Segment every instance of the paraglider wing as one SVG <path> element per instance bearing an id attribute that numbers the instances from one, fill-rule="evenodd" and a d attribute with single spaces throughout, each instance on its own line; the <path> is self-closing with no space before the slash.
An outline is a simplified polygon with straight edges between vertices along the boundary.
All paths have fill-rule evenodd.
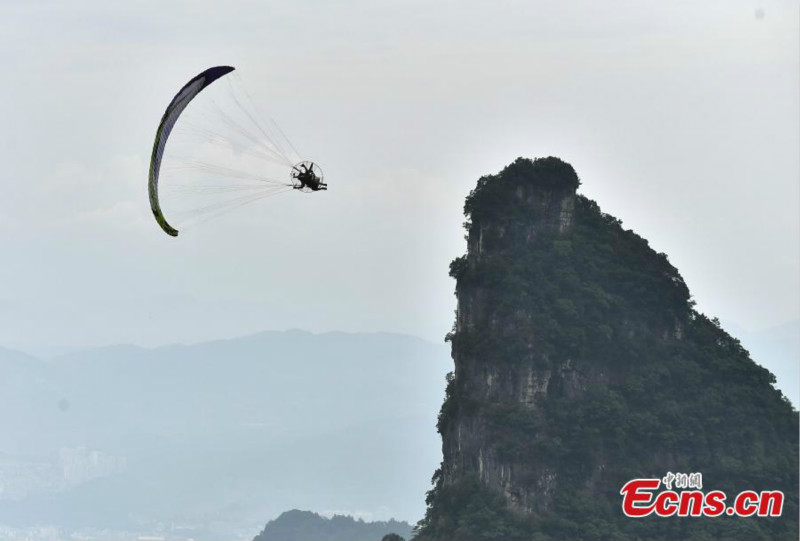
<path id="1" fill-rule="evenodd" d="M 157 130 L 150 163 L 148 190 L 151 209 L 157 222 L 166 233 L 172 236 L 178 236 L 178 231 L 167 222 L 159 205 L 158 186 L 159 171 L 164 150 L 171 131 L 179 117 L 188 104 L 206 87 L 221 77 L 231 72 L 235 68 L 228 66 L 216 66 L 208 69 L 191 79 L 176 95 L 170 103 L 163 116 Z"/>

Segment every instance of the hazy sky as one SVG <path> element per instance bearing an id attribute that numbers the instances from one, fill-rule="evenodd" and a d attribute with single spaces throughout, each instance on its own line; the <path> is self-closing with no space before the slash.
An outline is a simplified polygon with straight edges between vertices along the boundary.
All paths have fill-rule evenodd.
<path id="1" fill-rule="evenodd" d="M 763 329 L 798 318 L 800 251 L 798 8 L 794 1 L 654 1 L 384 2 L 204 2 L 10 1 L 0 2 L 0 61 L 4 67 L 0 99 L 2 173 L 0 207 L 0 345 L 30 349 L 129 342 L 146 345 L 239 335 L 266 329 L 288 329 L 406 332 L 439 341 L 452 325 L 454 301 L 447 263 L 464 251 L 461 205 L 480 175 L 496 172 L 517 157 L 559 156 L 573 165 L 584 182 L 581 191 L 667 254 L 685 278 L 701 310 L 749 330 Z M 331 190 L 311 196 L 291 194 L 264 201 L 199 227 L 173 240 L 152 221 L 146 195 L 147 167 L 155 129 L 167 103 L 187 79 L 214 64 L 232 64 L 250 84 L 255 100 L 277 120 L 301 152 L 322 164 Z"/>

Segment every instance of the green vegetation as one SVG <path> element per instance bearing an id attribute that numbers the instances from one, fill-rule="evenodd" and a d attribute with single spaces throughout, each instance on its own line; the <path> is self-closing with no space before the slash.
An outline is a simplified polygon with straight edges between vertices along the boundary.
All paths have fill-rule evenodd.
<path id="1" fill-rule="evenodd" d="M 484 176 L 479 179 L 476 187 L 466 198 L 464 210 L 467 218 L 477 222 L 500 218 L 507 220 L 518 218 L 525 220 L 531 219 L 531 207 L 522 199 L 516 196 L 517 189 L 533 187 L 558 193 L 572 193 L 579 187 L 580 181 L 572 166 L 553 156 L 532 161 L 520 157 L 497 175 Z"/>
<path id="2" fill-rule="evenodd" d="M 263 531 L 255 537 L 254 541 L 375 541 L 388 538 L 394 540 L 403 539 L 403 535 L 411 537 L 411 527 L 408 523 L 392 520 L 386 521 L 366 522 L 361 519 L 357 520 L 350 516 L 336 515 L 330 518 L 325 518 L 314 512 L 294 509 L 283 513 L 277 518 L 267 523 Z"/>
<path id="3" fill-rule="evenodd" d="M 415 529 L 415 540 L 443 540 L 447 539 L 493 541 L 513 541 L 536 538 L 531 536 L 534 531 L 533 522 L 522 516 L 509 511 L 502 496 L 488 489 L 473 476 L 464 477 L 454 485 L 443 488 L 441 474 L 438 469 L 433 479 L 435 486 L 428 494 L 426 500 L 428 508 L 425 518 L 418 523 Z"/>
<path id="4" fill-rule="evenodd" d="M 417 526 L 417 539 L 796 539 L 798 527 L 798 415 L 773 384 L 774 376 L 751 360 L 747 351 L 714 320 L 696 311 L 687 286 L 666 255 L 652 250 L 645 239 L 622 227 L 620 220 L 601 212 L 596 202 L 575 195 L 572 228 L 561 234 L 519 190 L 536 190 L 541 200 L 571 193 L 580 183 L 572 168 L 554 157 L 534 161 L 518 159 L 499 174 L 482 178 L 465 203 L 470 244 L 483 233 L 483 252 L 479 258 L 472 253 L 453 261 L 450 268 L 460 301 L 481 297 L 480 320 L 497 322 L 453 330 L 447 337 L 452 343 L 459 378 L 450 375 L 437 429 L 446 440 L 458 419 L 479 416 L 498 457 L 506 464 L 527 465 L 532 473 L 547 468 L 558 480 L 549 511 L 522 515 L 508 510 L 505 498 L 468 475 L 447 484 L 437 472 L 425 517 Z M 722 489 L 730 495 L 747 490 L 783 490 L 787 498 L 782 518 L 666 518 L 630 519 L 621 514 L 619 488 L 634 477 L 660 477 L 668 471 L 702 472 L 706 490 Z M 482 401 L 474 392 L 474 375 L 488 365 L 506 372 L 524 368 L 555 373 L 545 395 L 533 410 L 513 400 Z M 579 386 L 562 374 L 567 371 L 584 377 Z M 489 246 L 491 228 L 504 232 Z"/>

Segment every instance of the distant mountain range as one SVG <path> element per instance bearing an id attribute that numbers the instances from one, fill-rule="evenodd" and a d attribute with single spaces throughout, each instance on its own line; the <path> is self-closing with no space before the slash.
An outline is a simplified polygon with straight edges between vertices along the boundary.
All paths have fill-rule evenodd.
<path id="1" fill-rule="evenodd" d="M 448 346 L 398 334 L 315 334 L 291 331 L 267 332 L 236 339 L 148 349 L 125 345 L 79 351 L 44 361 L 16 351 L 0 349 L 0 540 L 3 526 L 17 530 L 47 525 L 57 527 L 63 537 L 72 532 L 101 531 L 107 539 L 120 532 L 176 538 L 252 538 L 270 518 L 292 507 L 385 519 L 395 517 L 414 522 L 421 517 L 431 475 L 441 461 L 441 444 L 434 427 L 451 364 Z"/>

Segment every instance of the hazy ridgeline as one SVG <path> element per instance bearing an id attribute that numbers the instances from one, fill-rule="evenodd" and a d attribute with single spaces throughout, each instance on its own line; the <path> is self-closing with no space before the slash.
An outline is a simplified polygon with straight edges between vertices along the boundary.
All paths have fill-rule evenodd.
<path id="1" fill-rule="evenodd" d="M 440 443 L 434 428 L 450 363 L 447 348 L 407 336 L 388 334 L 321 334 L 293 331 L 264 333 L 239 339 L 151 349 L 123 346 L 86 350 L 44 361 L 10 350 L 0 350 L 0 483 L 0 525 L 19 529 L 50 524 L 65 533 L 90 529 L 142 534 L 154 532 L 181 537 L 253 537 L 268 520 L 293 507 L 361 516 L 373 520 L 395 518 L 414 522 L 421 516 L 431 474 L 440 460 Z"/>

